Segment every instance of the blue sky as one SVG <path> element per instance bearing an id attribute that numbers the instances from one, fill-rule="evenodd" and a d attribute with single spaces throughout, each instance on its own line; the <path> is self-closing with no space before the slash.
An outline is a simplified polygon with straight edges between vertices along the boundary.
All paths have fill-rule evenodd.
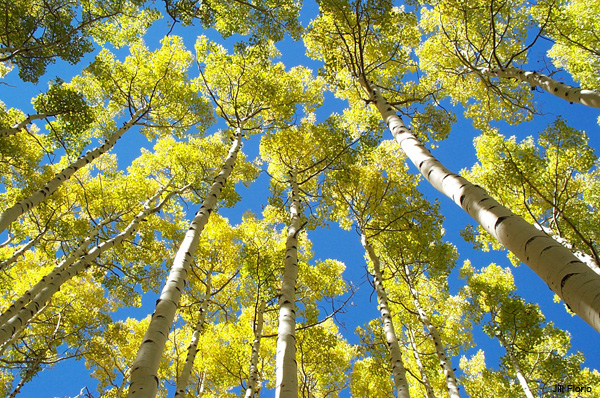
<path id="1" fill-rule="evenodd" d="M 355 327 L 379 316 L 376 307 L 376 301 L 369 284 L 364 282 L 366 278 L 362 248 L 357 233 L 339 230 L 335 225 L 330 228 L 309 233 L 316 259 L 336 258 L 346 264 L 345 278 L 359 287 L 351 306 L 339 318 L 347 327 L 341 331 L 351 344 L 359 342 L 353 332 Z M 547 319 L 553 321 L 558 327 L 569 330 L 572 337 L 573 351 L 582 351 L 587 359 L 585 365 L 592 368 L 600 368 L 600 346 L 589 342 L 597 340 L 597 332 L 578 318 L 568 315 L 561 304 L 553 303 L 554 295 L 542 281 L 527 267 L 523 265 L 512 269 L 519 295 L 531 302 L 538 303 Z M 590 138 L 590 145 L 598 151 L 600 147 L 600 133 L 596 121 L 599 111 L 579 105 L 571 105 L 546 93 L 538 93 L 536 97 L 539 107 L 546 113 L 536 117 L 534 122 L 516 126 L 501 125 L 501 132 L 507 136 L 514 135 L 521 139 L 539 133 L 560 114 L 572 126 L 586 131 Z M 81 362 L 70 361 L 57 364 L 55 368 L 46 370 L 23 388 L 20 397 L 53 397 L 76 396 L 85 385 L 96 397 L 95 382 L 87 378 L 88 371 Z M 449 199 L 422 183 L 422 191 L 430 200 L 439 199 L 442 213 L 446 219 L 444 225 L 447 239 L 458 247 L 460 257 L 457 268 L 468 258 L 477 267 L 482 267 L 494 262 L 504 267 L 510 266 L 504 253 L 484 253 L 475 251 L 459 237 L 459 231 L 467 224 L 475 223 Z M 30 99 L 40 92 L 45 91 L 47 80 L 59 76 L 68 81 L 70 77 L 78 73 L 93 58 L 86 56 L 78 65 L 72 66 L 59 62 L 51 67 L 37 86 L 19 81 L 16 71 L 11 72 L 5 80 L 10 86 L 0 85 L 0 99 L 10 106 L 18 107 L 27 112 L 31 112 Z M 448 168 L 455 172 L 471 167 L 476 160 L 472 141 L 478 134 L 469 121 L 460 118 L 453 127 L 449 138 L 441 143 L 433 152 Z M 267 176 L 263 174 L 250 188 L 239 187 L 243 199 L 234 210 L 225 210 L 221 213 L 228 217 L 232 224 L 239 223 L 243 212 L 250 209 L 259 215 L 268 195 Z M 141 147 L 151 148 L 152 144 L 140 135 L 134 133 L 123 137 L 115 147 L 120 166 L 125 167 L 137 156 Z M 281 60 L 289 68 L 298 64 L 308 65 L 315 70 L 321 65 L 305 57 L 302 43 L 293 43 L 288 39 L 278 46 L 283 54 Z M 498 343 L 481 333 L 475 333 L 478 346 L 486 351 L 487 364 L 497 368 L 497 358 L 501 351 Z M 196 27 L 182 29 L 178 26 L 172 33 L 183 36 L 188 49 L 192 50 L 198 34 L 208 34 Z M 168 30 L 164 20 L 156 24 L 144 40 L 152 48 L 157 47 L 160 39 Z M 332 112 L 342 112 L 344 104 L 328 93 L 325 106 L 319 112 L 320 117 Z M 148 296 L 144 298 L 142 307 L 135 310 L 134 314 L 147 314 L 153 312 L 155 297 Z M 306 5 L 302 15 L 302 21 L 305 26 L 316 13 L 316 5 L 311 2 Z M 258 137 L 245 144 L 244 151 L 252 158 L 257 155 Z M 453 276 L 450 284 L 452 292 L 457 292 L 462 282 Z M 215 40 L 219 37 L 214 32 L 207 35 Z M 458 358 L 454 358 L 453 365 L 458 368 Z M 533 59 L 531 65 L 535 69 L 537 60 Z M 390 139 L 391 135 L 384 135 L 384 139 Z M 350 396 L 346 391 L 341 397 Z M 125 49 L 120 54 L 127 54 Z"/>

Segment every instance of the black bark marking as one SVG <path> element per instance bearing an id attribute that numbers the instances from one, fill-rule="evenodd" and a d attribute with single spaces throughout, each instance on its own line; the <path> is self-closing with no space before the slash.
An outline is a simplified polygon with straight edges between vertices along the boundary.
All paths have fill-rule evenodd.
<path id="1" fill-rule="evenodd" d="M 572 276 L 577 275 L 576 273 L 571 273 L 564 276 L 561 281 L 561 292 L 567 282 Z"/>
<path id="2" fill-rule="evenodd" d="M 503 221 L 509 217 L 510 216 L 502 216 L 497 219 L 494 228 L 495 231 Z"/>

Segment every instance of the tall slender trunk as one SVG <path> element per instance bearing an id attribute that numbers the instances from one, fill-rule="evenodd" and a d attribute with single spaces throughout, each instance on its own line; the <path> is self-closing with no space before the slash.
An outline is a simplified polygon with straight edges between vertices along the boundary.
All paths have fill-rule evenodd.
<path id="1" fill-rule="evenodd" d="M 185 391 L 186 392 L 193 366 L 198 350 L 198 345 L 201 333 L 204 328 L 208 306 L 212 293 L 212 283 L 211 272 L 209 271 L 206 282 L 206 288 L 200 311 L 200 317 L 194 329 L 189 345 L 185 363 L 177 381 L 175 398 L 185 397 Z"/>
<path id="2" fill-rule="evenodd" d="M 600 108 L 600 91 L 583 89 L 565 84 L 549 77 L 549 76 L 536 72 L 527 71 L 519 68 L 512 67 L 510 68 L 487 68 L 479 70 L 482 75 L 491 77 L 512 78 L 529 84 L 532 88 L 539 87 L 548 92 L 571 103 L 576 102 L 591 107 Z"/>
<path id="3" fill-rule="evenodd" d="M 0 262 L 0 270 L 3 270 L 12 264 L 16 262 L 18 258 L 39 242 L 47 231 L 47 226 L 44 230 L 39 233 L 36 237 L 32 239 L 26 244 L 17 250 L 7 259 Z"/>
<path id="4" fill-rule="evenodd" d="M 421 376 L 421 381 L 426 391 L 426 398 L 436 398 L 435 394 L 428 377 L 424 366 L 421 360 L 421 357 L 417 346 L 415 341 L 415 337 L 413 332 L 409 327 L 408 334 L 409 338 L 415 360 Z"/>
<path id="5" fill-rule="evenodd" d="M 158 389 L 158 381 L 157 372 L 169 332 L 172 325 L 182 292 L 187 280 L 187 274 L 195 252 L 198 246 L 199 237 L 218 201 L 221 192 L 234 166 L 241 144 L 242 136 L 240 127 L 234 134 L 234 138 L 225 162 L 222 168 L 212 184 L 211 188 L 191 223 L 189 229 L 176 254 L 168 278 L 157 302 L 151 321 L 143 339 L 132 367 L 131 380 L 128 396 L 133 397 L 155 397 Z"/>
<path id="6" fill-rule="evenodd" d="M 438 190 L 450 198 L 470 215 L 489 233 L 541 277 L 556 294 L 577 314 L 596 330 L 600 332 L 600 276 L 578 259 L 566 248 L 512 212 L 492 198 L 480 187 L 472 184 L 464 178 L 450 171 L 441 164 L 410 131 L 396 114 L 393 107 L 385 100 L 375 86 L 371 89 L 363 79 L 361 83 L 378 109 L 383 119 L 404 152 L 428 181 Z"/>
<path id="7" fill-rule="evenodd" d="M 54 192 L 77 171 L 111 149 L 122 135 L 132 127 L 148 109 L 142 109 L 134 113 L 128 121 L 104 142 L 104 144 L 88 152 L 80 157 L 75 161 L 58 173 L 39 190 L 27 198 L 20 201 L 4 211 L 0 216 L 0 232 L 5 230 L 19 217 L 41 203 Z"/>
<path id="8" fill-rule="evenodd" d="M 384 331 L 390 355 L 390 359 L 396 390 L 396 398 L 410 398 L 409 389 L 405 370 L 397 337 L 394 328 L 391 313 L 388 306 L 387 295 L 384 289 L 380 266 L 379 258 L 363 232 L 361 236 L 361 241 L 373 265 L 373 277 L 379 305 L 379 309 L 382 319 Z"/>
<path id="9" fill-rule="evenodd" d="M 53 278 L 66 270 L 83 256 L 89 252 L 89 247 L 99 232 L 102 226 L 113 222 L 123 214 L 116 214 L 96 226 L 78 246 L 78 247 L 67 256 L 47 275 L 43 277 L 40 281 L 25 292 L 9 307 L 0 315 L 0 326 L 4 325 L 14 315 L 44 288 L 48 285 Z M 163 190 L 160 190 L 158 193 L 146 202 L 148 204 L 153 202 L 162 194 Z"/>
<path id="10" fill-rule="evenodd" d="M 14 314 L 7 319 L 5 323 L 0 326 L 0 347 L 4 347 L 7 342 L 15 335 L 25 328 L 30 320 L 46 305 L 55 293 L 59 291 L 62 285 L 84 270 L 98 257 L 104 252 L 120 244 L 127 238 L 134 234 L 139 224 L 149 215 L 158 211 L 174 193 L 170 193 L 160 204 L 153 208 L 149 208 L 149 203 L 157 198 L 158 194 L 145 203 L 143 211 L 139 212 L 121 233 L 95 247 L 87 253 L 83 254 L 79 259 L 68 266 L 59 266 L 18 300 L 19 306 L 14 304 L 2 315 L 2 319 L 8 318 L 7 313 Z M 31 292 L 37 292 L 34 296 Z"/>
<path id="11" fill-rule="evenodd" d="M 276 361 L 276 398 L 298 398 L 298 387 L 295 338 L 295 301 L 296 283 L 298 275 L 297 252 L 298 243 L 297 236 L 300 229 L 300 204 L 299 189 L 295 170 L 290 170 L 291 203 L 290 208 L 290 223 L 288 227 L 286 243 L 286 252 L 284 264 L 284 270 L 279 302 L 279 318 Z"/>
<path id="12" fill-rule="evenodd" d="M 245 398 L 255 398 L 257 391 L 259 374 L 258 371 L 258 365 L 259 353 L 263 327 L 263 316 L 265 309 L 265 302 L 262 300 L 257 310 L 256 319 L 254 326 L 254 337 L 250 362 L 249 374 Z"/>
<path id="13" fill-rule="evenodd" d="M 58 113 L 43 113 L 41 114 L 37 114 L 29 115 L 22 121 L 18 123 L 12 127 L 3 129 L 0 129 L 0 137 L 6 137 L 14 135 L 24 128 L 29 124 L 35 120 L 39 120 L 58 115 Z"/>
<path id="14" fill-rule="evenodd" d="M 419 302 L 419 296 L 410 279 L 409 272 L 406 268 L 405 270 L 408 284 L 419 319 L 428 331 L 434 343 L 436 354 L 440 363 L 440 365 L 443 371 L 446 384 L 449 395 L 452 398 L 460 398 L 458 382 L 451 364 L 446 355 L 442 341 L 436 326 L 432 324 L 427 314 Z"/>
<path id="15" fill-rule="evenodd" d="M 40 353 L 35 359 L 33 363 L 29 369 L 24 373 L 21 379 L 18 384 L 7 398 L 15 398 L 20 392 L 23 386 L 31 380 L 35 376 L 37 372 L 41 370 L 42 354 Z"/>
<path id="16" fill-rule="evenodd" d="M 200 386 L 198 390 L 198 394 L 197 397 L 200 398 L 204 395 L 205 385 L 207 377 L 207 372 L 206 367 L 203 372 L 203 373 Z"/>
<path id="17" fill-rule="evenodd" d="M 514 354 L 513 348 L 506 342 L 501 333 L 496 333 L 496 337 L 497 337 L 500 343 L 505 349 L 509 357 L 511 363 L 514 369 L 518 380 L 527 398 L 534 398 L 534 396 L 530 389 L 530 388 L 518 362 Z"/>

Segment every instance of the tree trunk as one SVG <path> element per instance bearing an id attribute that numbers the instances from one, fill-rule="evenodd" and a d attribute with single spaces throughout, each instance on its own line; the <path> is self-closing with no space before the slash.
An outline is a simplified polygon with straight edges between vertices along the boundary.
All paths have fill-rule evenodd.
<path id="1" fill-rule="evenodd" d="M 24 120 L 17 124 L 12 127 L 4 129 L 0 129 L 0 137 L 6 137 L 14 135 L 24 128 L 34 120 L 39 120 L 58 115 L 58 113 L 45 113 L 41 114 L 28 115 Z"/>
<path id="2" fill-rule="evenodd" d="M 8 308 L 0 316 L 0 326 L 4 325 L 14 315 L 44 288 L 58 274 L 63 272 L 84 255 L 89 252 L 89 246 L 96 237 L 101 227 L 106 224 L 113 222 L 123 214 L 117 214 L 105 220 L 94 228 L 75 250 L 73 251 L 54 268 L 49 274 L 44 277 L 35 285 L 28 290 Z M 158 193 L 146 202 L 147 204 L 151 203 L 159 197 L 164 190 L 160 190 Z M 11 258 L 15 257 L 18 254 L 22 254 L 17 252 Z M 42 237 L 41 233 L 38 237 Z"/>
<path id="3" fill-rule="evenodd" d="M 47 230 L 47 226 L 43 231 L 38 234 L 35 238 L 30 240 L 27 244 L 15 251 L 10 257 L 5 260 L 0 262 L 0 270 L 4 270 L 10 265 L 17 261 L 17 259 L 40 241 L 48 229 Z"/>
<path id="4" fill-rule="evenodd" d="M 523 390 L 526 397 L 529 398 L 535 398 L 531 391 L 529 387 L 526 379 L 516 358 L 513 351 L 512 347 L 507 344 L 501 333 L 496 333 L 496 337 L 497 337 L 500 343 L 505 349 L 509 357 L 511 363 L 514 369 L 518 380 Z"/>
<path id="5" fill-rule="evenodd" d="M 121 233 L 95 247 L 86 254 L 85 253 L 69 266 L 59 266 L 26 293 L 14 304 L 2 315 L 1 319 L 8 319 L 0 326 L 0 347 L 4 346 L 15 335 L 25 328 L 29 321 L 45 306 L 55 293 L 59 291 L 63 284 L 87 268 L 89 264 L 104 252 L 120 244 L 127 238 L 134 234 L 140 222 L 144 220 L 147 216 L 158 211 L 174 193 L 168 196 L 157 206 L 151 209 L 148 205 L 159 196 L 160 192 L 147 201 L 142 211 L 138 213 Z"/>
<path id="6" fill-rule="evenodd" d="M 254 325 L 254 338 L 251 357 L 248 381 L 245 398 L 255 398 L 257 391 L 259 374 L 258 373 L 258 364 L 260 344 L 262 336 L 263 324 L 263 316 L 265 309 L 265 302 L 261 300 L 256 317 L 256 321 Z"/>
<path id="7" fill-rule="evenodd" d="M 450 171 L 441 164 L 410 131 L 396 114 L 393 107 L 384 99 L 377 88 L 370 90 L 363 80 L 363 84 L 397 142 L 408 157 L 428 181 L 438 190 L 453 200 L 478 222 L 482 227 L 542 278 L 548 285 L 567 305 L 571 310 L 577 314 L 596 330 L 600 332 L 600 276 L 578 259 L 567 249 L 520 217 L 514 214 L 491 197 L 480 187 L 474 185 L 462 177 Z"/>
<path id="8" fill-rule="evenodd" d="M 184 366 L 178 378 L 176 388 L 175 398 L 185 397 L 185 393 L 188 385 L 189 380 L 198 349 L 199 338 L 203 330 L 209 303 L 212 293 L 212 284 L 211 273 L 210 270 L 207 276 L 205 295 L 201 306 L 199 319 L 193 332 Z"/>
<path id="9" fill-rule="evenodd" d="M 415 341 L 415 337 L 413 332 L 409 327 L 408 333 L 411 345 L 417 366 L 421 375 L 421 381 L 426 391 L 426 398 L 436 398 L 434 391 L 429 380 L 424 366 L 421 360 L 420 353 L 418 352 L 418 348 Z"/>
<path id="10" fill-rule="evenodd" d="M 100 146 L 80 157 L 56 175 L 39 190 L 27 198 L 20 201 L 4 211 L 0 216 L 0 232 L 5 230 L 19 217 L 41 203 L 54 192 L 77 171 L 111 149 L 122 135 L 132 127 L 148 109 L 140 109 L 130 119 Z"/>
<path id="11" fill-rule="evenodd" d="M 380 266 L 379 259 L 364 233 L 362 233 L 361 240 L 364 247 L 373 265 L 374 272 L 373 273 L 374 284 L 376 291 L 385 334 L 388 347 L 390 354 L 390 358 L 394 380 L 396 388 L 396 394 L 397 398 L 410 398 L 409 389 L 404 366 L 402 359 L 397 337 L 393 326 L 392 317 L 387 300 L 387 295 L 384 289 Z"/>
<path id="12" fill-rule="evenodd" d="M 205 198 L 200 209 L 195 215 L 174 259 L 169 276 L 158 300 L 149 326 L 142 341 L 132 368 L 129 397 L 155 397 L 158 389 L 158 381 L 157 372 L 168 335 L 171 328 L 183 289 L 187 281 L 187 274 L 194 254 L 198 246 L 199 237 L 218 201 L 221 192 L 234 166 L 241 144 L 242 136 L 240 127 L 234 133 L 234 138 L 225 162 Z"/>
<path id="13" fill-rule="evenodd" d="M 510 67 L 512 68 L 485 68 L 480 71 L 484 76 L 506 78 L 512 78 L 530 84 L 532 88 L 539 87 L 548 92 L 571 103 L 575 102 L 591 107 L 600 108 L 600 92 L 596 90 L 587 90 L 565 84 L 537 72 L 526 71 L 519 68 Z"/>
<path id="14" fill-rule="evenodd" d="M 290 225 L 288 226 L 283 277 L 279 303 L 279 318 L 276 363 L 276 398 L 298 398 L 298 387 L 295 338 L 295 295 L 298 272 L 297 255 L 297 235 L 300 229 L 300 199 L 295 170 L 290 170 L 291 199 L 290 212 Z"/>
<path id="15" fill-rule="evenodd" d="M 40 353 L 35 359 L 33 363 L 29 369 L 25 373 L 22 377 L 18 384 L 15 388 L 7 398 L 15 398 L 20 392 L 23 386 L 27 383 L 41 370 L 42 354 Z"/>
<path id="16" fill-rule="evenodd" d="M 407 280 L 411 294 L 413 297 L 414 304 L 418 314 L 419 319 L 428 331 L 434 343 L 436 354 L 437 356 L 444 374 L 445 381 L 450 398 L 460 398 L 458 383 L 451 364 L 446 355 L 442 341 L 436 326 L 431 323 L 429 317 L 420 304 L 418 297 L 418 293 L 414 288 L 408 274 L 408 270 L 404 270 L 407 274 Z"/>

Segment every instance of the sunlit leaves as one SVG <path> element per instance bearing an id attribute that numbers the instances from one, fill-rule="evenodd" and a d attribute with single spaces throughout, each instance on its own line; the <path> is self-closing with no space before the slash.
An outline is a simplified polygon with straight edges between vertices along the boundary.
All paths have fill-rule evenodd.
<path id="1" fill-rule="evenodd" d="M 120 113 L 124 110 L 131 112 L 142 109 L 150 108 L 144 115 L 143 132 L 150 139 L 162 134 L 172 134 L 182 136 L 195 125 L 203 132 L 212 122 L 212 116 L 206 100 L 200 96 L 188 77 L 187 72 L 193 60 L 191 53 L 185 50 L 182 39 L 175 36 L 163 38 L 161 48 L 152 52 L 140 42 L 130 46 L 130 55 L 122 62 L 118 61 L 115 55 L 106 50 L 101 51 L 92 64 L 86 70 L 82 76 L 74 79 L 74 85 L 83 92 L 89 103 L 97 105 L 106 105 L 108 121 L 102 130 L 115 129 L 111 119 L 115 113 Z"/>
<path id="2" fill-rule="evenodd" d="M 221 46 L 211 42 L 205 36 L 199 36 L 196 43 L 197 59 L 200 65 L 201 78 L 196 79 L 200 89 L 215 102 L 217 115 L 225 119 L 230 127 L 243 127 L 245 131 L 255 132 L 269 128 L 289 126 L 293 121 L 298 108 L 302 107 L 306 113 L 312 112 L 322 103 L 322 82 L 318 79 L 314 79 L 311 70 L 301 66 L 287 70 L 283 62 L 275 63 L 271 60 L 280 54 L 271 42 L 261 43 L 255 46 L 243 45 L 236 46 L 234 54 L 230 54 Z"/>
<path id="3" fill-rule="evenodd" d="M 515 137 L 507 138 L 493 130 L 482 134 L 476 141 L 477 154 L 479 161 L 465 176 L 493 193 L 497 199 L 531 222 L 560 239 L 567 246 L 590 256 L 592 262 L 598 264 L 597 232 L 594 224 L 597 217 L 598 198 L 595 194 L 598 185 L 597 158 L 584 132 L 570 128 L 561 118 L 542 132 L 537 140 L 530 137 L 518 143 Z M 477 238 L 480 242 L 491 243 L 484 233 Z"/>
<path id="4" fill-rule="evenodd" d="M 533 10 L 534 15 L 538 20 L 540 24 L 544 23 L 545 17 L 548 13 L 552 16 L 546 26 L 546 33 L 555 41 L 552 47 L 548 52 L 548 56 L 552 59 L 555 66 L 560 69 L 565 69 L 583 88 L 592 89 L 598 89 L 600 82 L 598 72 L 600 68 L 599 54 L 600 49 L 597 31 L 600 29 L 600 5 L 596 1 L 591 2 L 576 0 L 571 1 L 540 1 Z"/>
<path id="5" fill-rule="evenodd" d="M 19 69 L 19 76 L 25 81 L 37 82 L 49 64 L 60 58 L 72 64 L 77 63 L 83 55 L 93 50 L 92 36 L 102 42 L 107 41 L 119 46 L 136 40 L 158 16 L 155 11 L 139 11 L 139 1 L 118 0 L 104 1 L 74 1 L 70 0 L 16 1 L 11 0 L 2 2 L 2 7 L 5 11 L 5 17 L 0 25 L 0 34 L 2 47 L 0 51 L 0 68 L 7 68 L 7 64 L 14 63 Z"/>
<path id="6" fill-rule="evenodd" d="M 481 1 L 473 2 L 446 0 L 428 2 L 422 7 L 420 25 L 427 37 L 418 50 L 420 67 L 426 72 L 426 79 L 438 82 L 444 94 L 450 96 L 454 102 L 460 102 L 466 109 L 465 116 L 473 119 L 476 127 L 483 128 L 492 120 L 504 120 L 513 125 L 530 119 L 532 115 L 531 91 L 528 87 L 508 79 L 497 79 L 493 81 L 482 75 L 481 71 L 486 68 L 503 68 L 515 64 L 519 65 L 526 62 L 528 30 L 534 26 L 535 22 L 529 15 L 528 2 L 519 0 L 493 2 Z"/>
<path id="7" fill-rule="evenodd" d="M 547 323 L 538 306 L 527 302 L 515 293 L 516 289 L 510 269 L 491 264 L 477 273 L 470 264 L 465 264 L 461 271 L 462 275 L 467 278 L 467 284 L 462 293 L 472 306 L 471 312 L 477 315 L 476 322 L 484 322 L 483 331 L 492 338 L 497 339 L 505 352 L 500 361 L 500 368 L 496 371 L 486 367 L 484 354 L 481 350 L 469 360 L 463 357 L 461 367 L 464 372 L 463 381 L 468 393 L 474 393 L 479 389 L 494 391 L 501 396 L 523 396 L 523 383 L 526 381 L 533 394 L 541 396 L 554 391 L 555 386 L 568 380 L 569 384 L 579 384 L 581 380 L 588 380 L 600 377 L 599 373 L 582 367 L 584 359 L 581 353 L 569 354 L 570 344 L 569 334 L 555 327 L 551 321 Z M 517 383 L 517 373 L 522 380 Z"/>

